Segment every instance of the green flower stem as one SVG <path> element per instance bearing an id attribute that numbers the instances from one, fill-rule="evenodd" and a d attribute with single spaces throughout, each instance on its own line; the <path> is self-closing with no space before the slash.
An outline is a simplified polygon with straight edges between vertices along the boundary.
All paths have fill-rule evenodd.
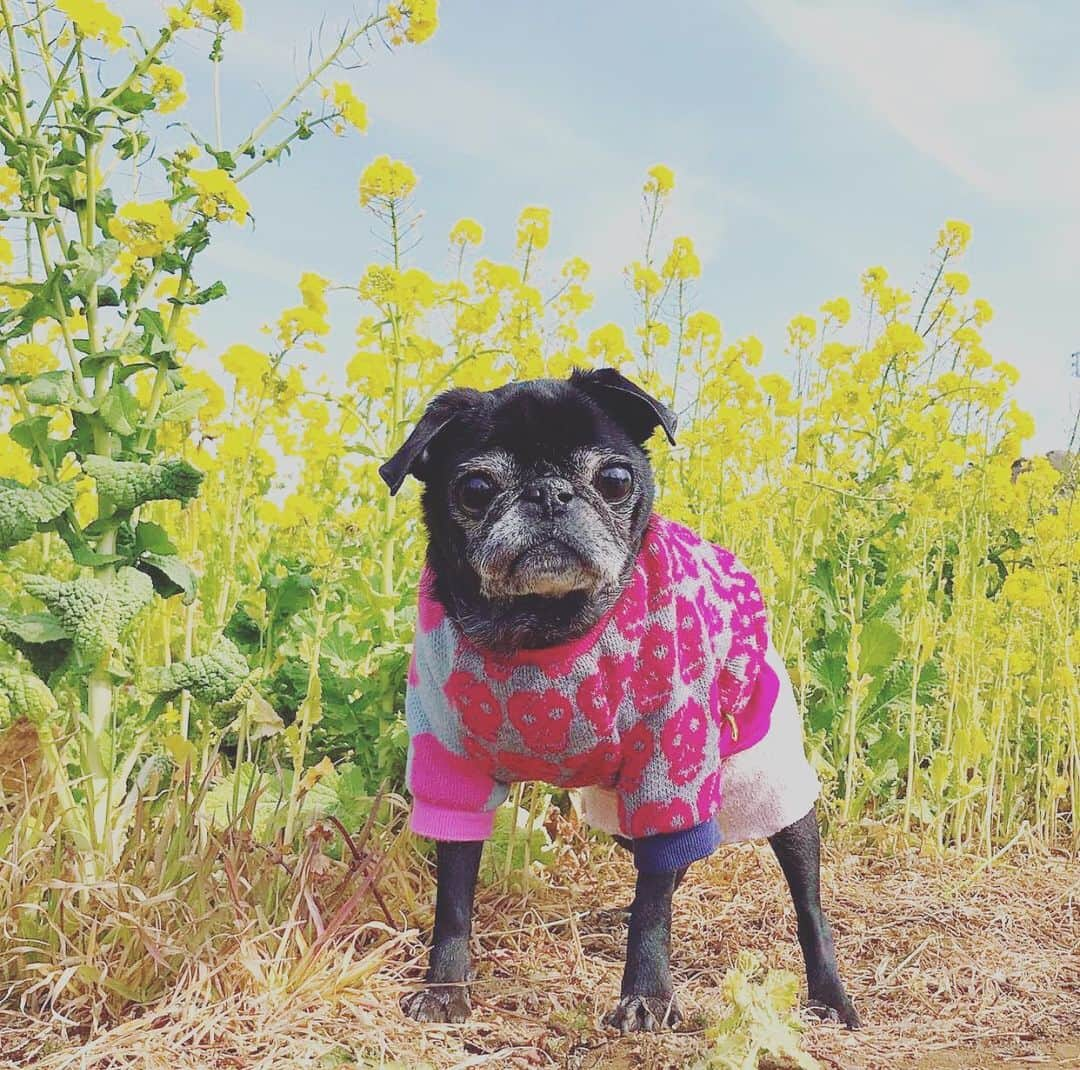
<path id="1" fill-rule="evenodd" d="M 269 115 L 252 130 L 244 141 L 239 144 L 232 154 L 235 159 L 252 151 L 264 133 L 329 69 L 354 45 L 363 37 L 376 27 L 387 20 L 388 16 L 384 13 L 369 18 L 353 30 L 342 34 L 337 43 L 293 90 L 287 95 Z"/>
<path id="2" fill-rule="evenodd" d="M 320 665 L 322 644 L 326 634 L 328 593 L 331 585 L 327 577 L 320 585 L 315 608 L 314 633 L 308 670 L 308 689 L 299 711 L 299 739 L 293 762 L 293 774 L 284 833 L 284 844 L 291 845 L 295 833 L 300 801 L 300 789 L 304 768 L 304 761 L 312 727 L 321 719 L 322 710 L 321 697 Z"/>
<path id="3" fill-rule="evenodd" d="M 62 248 L 66 246 L 62 226 L 54 213 L 46 213 L 36 150 L 38 146 L 28 112 L 17 43 L 8 0 L 0 0 L 0 9 L 8 42 L 21 132 L 27 144 L 26 154 L 35 214 L 33 224 L 46 279 L 52 274 L 54 267 L 47 240 L 47 221 L 51 223 Z M 85 396 L 79 365 L 79 359 L 67 323 L 67 315 L 62 298 L 58 292 L 54 294 L 54 306 L 69 360 L 73 370 L 74 385 L 77 392 Z"/>

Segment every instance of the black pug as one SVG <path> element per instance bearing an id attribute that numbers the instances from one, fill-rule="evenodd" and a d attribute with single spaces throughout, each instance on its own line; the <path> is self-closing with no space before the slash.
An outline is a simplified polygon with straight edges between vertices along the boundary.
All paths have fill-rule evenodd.
<path id="1" fill-rule="evenodd" d="M 491 391 L 453 389 L 435 398 L 398 452 L 379 471 L 394 494 L 410 473 L 424 483 L 423 508 L 429 539 L 406 702 L 410 741 L 407 781 L 413 795 L 412 828 L 437 840 L 438 889 L 428 985 L 403 1001 L 404 1011 L 418 1021 L 461 1022 L 469 1013 L 471 915 L 482 845 L 509 784 L 528 779 L 581 788 L 586 818 L 633 852 L 637 873 L 620 998 L 605 1022 L 624 1032 L 653 1030 L 680 1020 L 669 968 L 671 898 L 688 865 L 726 842 L 768 836 L 788 883 L 795 907 L 812 1008 L 855 1029 L 860 1021 L 839 976 L 830 929 L 819 900 L 819 831 L 814 805 L 820 788 L 803 752 L 802 727 L 789 679 L 770 642 L 758 586 L 733 555 L 653 513 L 654 481 L 644 445 L 659 425 L 674 443 L 674 413 L 613 369 L 573 373 L 569 379 L 513 383 Z"/>

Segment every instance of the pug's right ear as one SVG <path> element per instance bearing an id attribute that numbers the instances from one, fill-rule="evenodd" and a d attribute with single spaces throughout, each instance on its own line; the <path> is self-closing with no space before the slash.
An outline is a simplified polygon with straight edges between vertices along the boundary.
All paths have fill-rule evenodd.
<path id="1" fill-rule="evenodd" d="M 379 468 L 379 474 L 389 487 L 391 495 L 396 494 L 409 473 L 423 481 L 426 464 L 436 441 L 456 420 L 482 403 L 482 393 L 473 389 L 462 388 L 451 390 L 437 396 L 430 402 L 421 418 L 396 453 Z"/>

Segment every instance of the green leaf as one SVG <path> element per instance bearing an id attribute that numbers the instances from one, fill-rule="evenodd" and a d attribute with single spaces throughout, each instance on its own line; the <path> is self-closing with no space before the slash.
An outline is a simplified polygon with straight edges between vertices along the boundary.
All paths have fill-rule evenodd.
<path id="1" fill-rule="evenodd" d="M 860 672 L 875 675 L 895 662 L 900 646 L 900 637 L 893 625 L 882 619 L 865 620 L 859 637 L 860 653 Z"/>
<path id="2" fill-rule="evenodd" d="M 144 370 L 156 370 L 156 365 L 146 362 L 139 362 L 121 366 L 114 374 L 115 381 L 120 382 L 124 382 L 133 375 Z"/>
<path id="3" fill-rule="evenodd" d="M 169 298 L 170 303 L 177 305 L 204 305 L 213 300 L 221 298 L 227 295 L 227 288 L 223 282 L 219 280 L 205 288 L 183 297 L 173 297 Z"/>
<path id="4" fill-rule="evenodd" d="M 123 555 L 115 554 L 106 554 L 100 553 L 87 546 L 68 544 L 72 557 L 76 564 L 85 567 L 99 567 L 124 561 Z"/>
<path id="5" fill-rule="evenodd" d="M 173 555 L 148 552 L 143 554 L 135 566 L 147 574 L 153 582 L 155 591 L 164 599 L 178 594 L 182 594 L 184 605 L 191 604 L 195 596 L 197 585 L 197 578 L 193 570 L 181 559 Z"/>
<path id="6" fill-rule="evenodd" d="M 73 245 L 69 266 L 71 273 L 70 285 L 72 293 L 81 297 L 86 297 L 90 289 L 109 269 L 116 260 L 121 247 L 117 240 L 110 238 L 91 248 L 81 245 Z"/>
<path id="7" fill-rule="evenodd" d="M 130 115 L 138 115 L 145 111 L 156 109 L 156 100 L 152 93 L 141 91 L 130 87 L 125 89 L 114 98 L 110 103 L 116 110 L 124 112 Z"/>
<path id="8" fill-rule="evenodd" d="M 161 526 L 151 522 L 138 522 L 135 533 L 135 549 L 137 554 L 150 553 L 156 555 L 175 555 L 176 549 L 168 535 Z"/>
<path id="9" fill-rule="evenodd" d="M 11 426 L 8 433 L 12 440 L 24 448 L 31 451 L 35 449 L 38 438 L 46 436 L 50 418 L 45 416 L 33 416 L 20 421 Z"/>
<path id="10" fill-rule="evenodd" d="M 17 637 L 25 643 L 42 644 L 66 640 L 70 637 L 53 615 L 45 611 L 14 618 L 4 618 L 2 630 Z"/>
<path id="11" fill-rule="evenodd" d="M 102 420 L 110 430 L 122 436 L 132 435 L 140 423 L 142 411 L 137 401 L 127 388 L 122 385 L 114 385 L 102 401 L 99 411 Z"/>
<path id="12" fill-rule="evenodd" d="M 52 614 L 45 612 L 33 613 L 18 617 L 10 617 L 0 611 L 0 636 L 23 655 L 30 663 L 35 673 L 43 679 L 47 679 L 66 659 L 71 649 L 71 638 Z"/>
<path id="13" fill-rule="evenodd" d="M 72 372 L 58 370 L 44 373 L 36 377 L 27 385 L 26 392 L 27 400 L 37 405 L 59 405 L 68 407 L 78 412 L 89 413 L 96 411 L 98 405 L 94 399 L 76 394 Z"/>
<path id="14" fill-rule="evenodd" d="M 166 338 L 167 331 L 161 316 L 156 310 L 143 308 L 138 312 L 135 322 L 148 334 L 153 335 L 162 340 Z"/>
<path id="15" fill-rule="evenodd" d="M 112 146 L 117 152 L 120 159 L 130 159 L 143 151 L 150 142 L 149 135 L 141 131 L 126 131 Z"/>
<path id="16" fill-rule="evenodd" d="M 203 148 L 208 154 L 213 157 L 218 167 L 230 174 L 235 170 L 237 165 L 234 156 L 227 150 L 220 150 L 208 143 L 204 143 Z"/>
<path id="17" fill-rule="evenodd" d="M 195 416 L 200 408 L 208 401 L 208 397 L 203 389 L 195 388 L 184 388 L 168 394 L 163 398 L 158 415 L 158 420 L 162 422 L 183 422 L 189 420 Z"/>
<path id="18" fill-rule="evenodd" d="M 74 396 L 74 390 L 71 372 L 58 370 L 40 374 L 26 386 L 25 393 L 27 400 L 34 404 L 43 405 L 61 405 L 68 404 Z"/>

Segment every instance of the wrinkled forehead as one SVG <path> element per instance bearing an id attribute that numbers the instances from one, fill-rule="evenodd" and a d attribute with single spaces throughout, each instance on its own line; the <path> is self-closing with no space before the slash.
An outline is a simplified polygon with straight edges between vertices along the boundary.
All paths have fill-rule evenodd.
<path id="1" fill-rule="evenodd" d="M 602 446 L 617 449 L 633 449 L 633 443 L 621 428 L 587 396 L 563 380 L 536 380 L 526 383 L 510 384 L 489 392 L 493 403 L 478 419 L 468 421 L 469 445 L 472 449 L 509 451 L 520 465 L 532 466 L 546 462 L 556 464 L 569 461 L 582 451 Z"/>

